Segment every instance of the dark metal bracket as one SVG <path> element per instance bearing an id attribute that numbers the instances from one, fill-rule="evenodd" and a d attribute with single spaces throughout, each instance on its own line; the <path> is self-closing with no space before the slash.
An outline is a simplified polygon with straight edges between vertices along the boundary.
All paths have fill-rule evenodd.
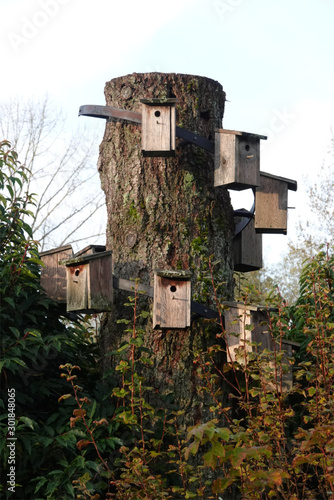
<path id="1" fill-rule="evenodd" d="M 110 120 L 115 119 L 123 120 L 138 124 L 142 124 L 142 117 L 141 113 L 116 108 L 108 106 L 90 105 L 84 105 L 79 108 L 79 116 L 86 116 Z M 192 132 L 180 127 L 176 127 L 176 137 L 180 138 L 189 143 L 194 144 L 214 154 L 214 143 Z"/>

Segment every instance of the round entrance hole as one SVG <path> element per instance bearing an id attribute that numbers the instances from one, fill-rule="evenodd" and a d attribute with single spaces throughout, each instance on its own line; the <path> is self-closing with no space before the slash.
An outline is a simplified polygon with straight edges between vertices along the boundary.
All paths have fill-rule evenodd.
<path id="1" fill-rule="evenodd" d="M 248 144 L 244 146 L 246 147 L 245 148 L 247 152 L 250 150 L 250 146 Z"/>
<path id="2" fill-rule="evenodd" d="M 177 286 L 173 285 L 170 287 L 170 291 L 174 293 L 176 291 L 176 287 Z"/>
<path id="3" fill-rule="evenodd" d="M 77 268 L 75 271 L 75 276 L 79 276 L 80 272 L 79 268 L 78 270 Z"/>
<path id="4" fill-rule="evenodd" d="M 155 110 L 155 116 L 158 117 L 159 117 L 161 113 L 160 112 L 158 109 L 156 112 Z"/>

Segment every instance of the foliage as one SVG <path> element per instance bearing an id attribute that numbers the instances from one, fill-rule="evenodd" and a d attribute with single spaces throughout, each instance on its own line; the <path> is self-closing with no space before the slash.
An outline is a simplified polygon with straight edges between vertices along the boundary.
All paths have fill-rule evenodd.
<path id="1" fill-rule="evenodd" d="M 334 257 L 322 252 L 305 267 L 300 279 L 300 298 L 293 308 L 288 308 L 279 295 L 270 297 L 270 305 L 277 308 L 276 313 L 271 312 L 268 326 L 274 346 L 273 351 L 260 350 L 258 345 L 251 346 L 255 351 L 246 354 L 247 349 L 239 348 L 236 363 L 227 363 L 222 370 L 216 369 L 229 382 L 227 375 L 233 372 L 232 395 L 236 402 L 234 417 L 218 404 L 216 410 L 220 410 L 230 425 L 222 428 L 218 419 L 195 427 L 187 434 L 190 441 L 187 453 L 197 453 L 201 446 L 211 443 L 211 449 L 203 455 L 203 464 L 221 473 L 213 484 L 213 491 L 217 493 L 228 491 L 232 494 L 231 485 L 238 484 L 242 498 L 279 498 L 294 499 L 334 497 L 334 353 L 333 349 L 334 333 L 333 297 L 334 289 Z M 287 338 L 300 340 L 303 354 L 298 366 L 294 366 L 294 377 L 296 381 L 289 390 L 284 391 L 282 383 L 295 359 L 285 356 L 282 350 L 283 343 Z M 212 352 L 219 347 L 214 345 L 209 352 L 200 354 L 198 359 L 202 376 L 214 384 L 214 377 L 209 373 L 208 360 L 212 363 Z"/>
<path id="2" fill-rule="evenodd" d="M 32 239 L 31 227 L 26 220 L 33 217 L 31 210 L 35 203 L 33 195 L 24 192 L 29 172 L 19 163 L 16 152 L 11 149 L 10 143 L 3 141 L 0 145 L 0 312 L 1 338 L 1 403 L 2 415 L 0 423 L 1 443 L 1 462 L 3 471 L 8 470 L 9 450 L 6 439 L 9 426 L 7 417 L 8 401 L 11 395 L 16 401 L 11 403 L 15 416 L 15 424 L 10 426 L 16 437 L 14 463 L 17 485 L 15 495 L 7 489 L 5 473 L 2 479 L 3 497 L 22 498 L 53 498 L 53 492 L 58 489 L 70 497 L 73 488 L 71 477 L 75 471 L 81 470 L 82 465 L 76 451 L 76 434 L 66 428 L 73 404 L 60 409 L 57 400 L 65 389 L 65 384 L 59 377 L 59 361 L 74 361 L 79 351 L 82 366 L 86 368 L 86 380 L 92 379 L 92 383 L 85 384 L 94 391 L 98 372 L 96 368 L 95 358 L 86 327 L 68 322 L 54 303 L 45 296 L 39 286 L 39 269 L 42 264 L 38 257 L 38 243 Z M 67 460 L 70 464 L 67 470 L 60 470 L 54 465 Z M 50 473 L 48 481 L 35 482 L 42 469 L 46 477 Z"/>

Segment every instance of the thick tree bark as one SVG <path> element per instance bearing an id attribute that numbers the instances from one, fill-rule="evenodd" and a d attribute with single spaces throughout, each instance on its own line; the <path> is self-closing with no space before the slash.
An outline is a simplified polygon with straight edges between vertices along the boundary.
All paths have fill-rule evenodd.
<path id="1" fill-rule="evenodd" d="M 107 122 L 104 138 L 100 147 L 99 168 L 102 186 L 105 193 L 108 213 L 107 238 L 107 249 L 113 251 L 113 270 L 116 277 L 125 279 L 138 278 L 141 283 L 153 285 L 154 269 L 179 269 L 192 271 L 193 296 L 202 289 L 199 280 L 203 267 L 203 257 L 213 255 L 219 262 L 216 279 L 225 283 L 221 293 L 228 299 L 233 298 L 232 245 L 234 228 L 233 215 L 228 192 L 222 188 L 214 188 L 214 159 L 212 154 L 196 146 L 177 139 L 175 158 L 144 158 L 141 151 L 141 125 L 116 120 Z M 176 124 L 214 142 L 214 130 L 222 127 L 225 97 L 222 87 L 218 82 L 203 77 L 178 74 L 147 73 L 129 75 L 111 80 L 105 87 L 106 104 L 113 107 L 141 112 L 140 99 L 177 97 Z M 193 348 L 216 342 L 215 333 L 204 335 L 202 326 L 195 324 L 186 330 L 154 331 L 150 324 L 147 328 L 147 344 L 153 351 L 154 367 L 150 375 L 152 384 L 161 394 L 173 393 L 175 403 L 187 411 L 191 421 L 199 420 L 201 412 L 194 385 Z M 116 323 L 119 318 L 129 317 L 129 313 L 123 305 L 128 294 L 117 292 L 114 298 L 114 312 L 108 315 L 102 329 L 105 350 L 116 348 L 124 337 L 123 326 Z M 147 299 L 141 299 L 141 305 L 147 309 L 153 305 Z M 209 295 L 206 299 L 208 304 L 213 305 L 213 299 Z"/>

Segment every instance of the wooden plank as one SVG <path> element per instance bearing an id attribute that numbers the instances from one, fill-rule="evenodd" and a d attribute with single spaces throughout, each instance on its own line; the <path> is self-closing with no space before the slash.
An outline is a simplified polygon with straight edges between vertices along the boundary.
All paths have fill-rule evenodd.
<path id="1" fill-rule="evenodd" d="M 41 286 L 45 291 L 46 295 L 50 298 L 59 303 L 66 303 L 66 270 L 65 266 L 60 264 L 60 261 L 68 259 L 73 256 L 73 251 L 71 245 L 68 245 L 61 247 L 40 253 L 40 257 L 46 267 L 41 267 Z"/>
<path id="2" fill-rule="evenodd" d="M 88 262 L 88 273 L 87 277 L 88 289 L 88 310 L 92 312 L 105 312 L 112 311 L 113 295 L 112 260 L 111 255 L 105 255 L 99 259 L 93 259 Z"/>
<path id="3" fill-rule="evenodd" d="M 67 275 L 67 311 L 70 312 L 70 311 L 85 312 L 88 306 L 88 297 L 87 276 L 88 264 L 79 264 L 75 265 L 71 265 L 66 267 Z"/>

